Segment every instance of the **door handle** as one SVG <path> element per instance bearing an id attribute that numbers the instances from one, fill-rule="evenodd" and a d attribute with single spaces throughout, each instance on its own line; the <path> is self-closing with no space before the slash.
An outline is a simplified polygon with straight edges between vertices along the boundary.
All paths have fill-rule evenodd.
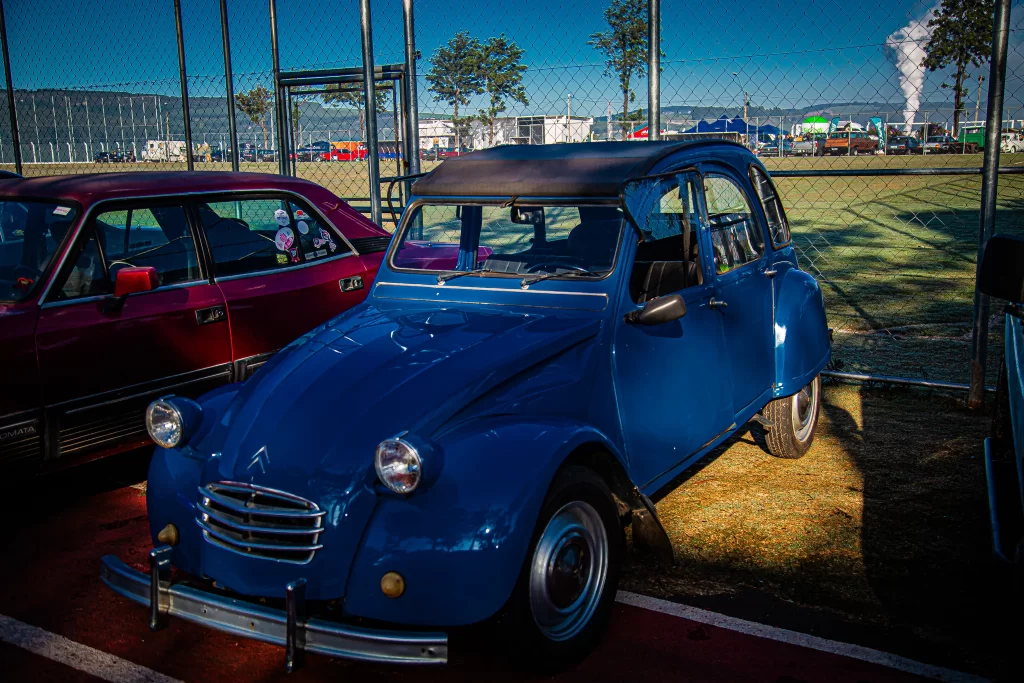
<path id="1" fill-rule="evenodd" d="M 709 300 L 709 305 L 711 309 L 722 308 L 727 308 L 728 306 L 727 302 L 721 300 L 717 300 L 713 298 Z"/>
<path id="2" fill-rule="evenodd" d="M 774 269 L 770 269 L 763 271 L 764 275 L 770 278 L 772 278 L 776 275 L 778 271 Z"/>
<path id="3" fill-rule="evenodd" d="M 339 287 L 342 292 L 346 292 L 355 291 L 363 288 L 364 286 L 363 280 L 361 276 L 355 276 L 339 280 Z"/>
<path id="4" fill-rule="evenodd" d="M 201 326 L 203 325 L 221 322 L 227 320 L 225 305 L 216 305 L 216 306 L 195 310 L 197 324 Z"/>

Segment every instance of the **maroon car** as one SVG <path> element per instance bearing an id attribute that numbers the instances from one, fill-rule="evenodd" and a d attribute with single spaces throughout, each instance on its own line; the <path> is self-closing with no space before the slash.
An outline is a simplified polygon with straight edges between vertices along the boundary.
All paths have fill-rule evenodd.
<path id="1" fill-rule="evenodd" d="M 23 465 L 33 468 L 79 462 L 147 443 L 144 410 L 150 400 L 166 393 L 197 395 L 220 384 L 245 379 L 276 350 L 326 320 L 364 300 L 391 236 L 322 187 L 295 178 L 247 173 L 173 173 L 121 173 L 0 180 L 0 352 L 3 380 L 0 395 L 0 469 Z"/>

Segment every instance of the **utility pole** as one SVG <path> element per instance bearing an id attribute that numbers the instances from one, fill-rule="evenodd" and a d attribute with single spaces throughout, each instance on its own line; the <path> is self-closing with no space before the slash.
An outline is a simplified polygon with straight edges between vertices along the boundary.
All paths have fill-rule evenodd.
<path id="1" fill-rule="evenodd" d="M 648 0 L 648 89 L 648 141 L 660 140 L 660 116 L 661 112 L 660 91 L 660 52 L 660 0 Z"/>
<path id="2" fill-rule="evenodd" d="M 571 124 L 571 100 L 572 94 L 568 92 L 567 99 L 567 110 L 566 131 L 566 135 L 565 142 L 568 143 L 572 141 L 571 136 L 570 128 Z"/>
<path id="3" fill-rule="evenodd" d="M 109 132 L 107 126 L 107 122 L 105 112 L 105 100 L 101 96 L 101 105 L 102 117 L 105 140 L 105 147 L 104 151 L 109 151 Z"/>
<path id="4" fill-rule="evenodd" d="M 606 138 L 609 142 L 612 138 L 612 109 L 610 99 L 607 102 L 607 136 Z"/>

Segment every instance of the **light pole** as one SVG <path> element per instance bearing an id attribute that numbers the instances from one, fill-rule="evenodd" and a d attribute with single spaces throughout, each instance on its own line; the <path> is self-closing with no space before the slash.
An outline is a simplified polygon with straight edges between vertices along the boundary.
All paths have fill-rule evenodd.
<path id="1" fill-rule="evenodd" d="M 738 72 L 732 72 L 732 75 L 736 80 L 738 84 L 743 91 L 743 119 L 747 129 L 747 143 L 749 146 L 749 124 L 747 124 L 749 103 L 749 95 L 744 85 L 740 79 Z"/>

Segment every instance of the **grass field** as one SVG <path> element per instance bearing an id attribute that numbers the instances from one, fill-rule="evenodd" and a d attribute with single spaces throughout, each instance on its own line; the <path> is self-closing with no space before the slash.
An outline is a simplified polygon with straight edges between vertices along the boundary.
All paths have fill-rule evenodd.
<path id="1" fill-rule="evenodd" d="M 834 357 L 837 370 L 967 382 L 980 199 L 981 176 L 890 176 L 868 177 L 777 178 L 777 182 L 790 219 L 802 267 L 814 273 L 823 286 L 830 325 L 835 331 Z M 981 167 L 982 155 L 935 155 L 890 157 L 844 157 L 765 159 L 768 170 L 909 168 L 914 167 Z M 368 204 L 367 164 L 356 162 L 298 163 L 296 175 L 319 183 L 358 206 Z M 1003 175 L 999 182 L 997 230 L 1024 234 L 1024 175 Z M 104 165 L 82 164 L 26 164 L 25 175 L 61 174 L 134 170 L 185 170 L 185 164 Z M 998 316 L 993 318 L 993 362 L 989 363 L 991 382 L 1000 357 Z M 243 163 L 243 171 L 277 173 L 277 163 Z M 196 170 L 229 171 L 229 163 L 196 163 Z M 401 172 L 395 161 L 381 161 L 381 175 L 388 176 Z M 1024 166 L 1024 155 L 1003 155 L 1002 166 Z M 424 170 L 431 170 L 438 162 L 423 162 Z M 385 205 L 385 227 L 391 228 Z"/>

